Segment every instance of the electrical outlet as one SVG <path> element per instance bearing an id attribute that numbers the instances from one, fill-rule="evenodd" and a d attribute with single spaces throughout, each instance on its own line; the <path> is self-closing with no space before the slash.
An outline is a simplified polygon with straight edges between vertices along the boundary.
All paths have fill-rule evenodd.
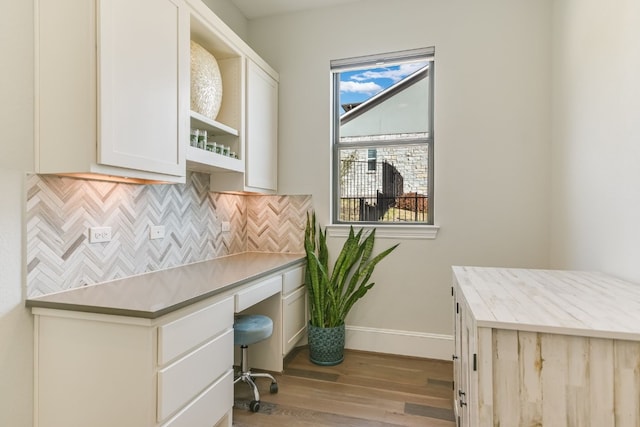
<path id="1" fill-rule="evenodd" d="M 89 227 L 89 243 L 96 243 L 107 242 L 111 241 L 111 235 L 112 227 Z"/>
<path id="2" fill-rule="evenodd" d="M 223 221 L 221 224 L 221 231 L 224 232 L 230 232 L 231 230 L 230 222 L 226 221 Z"/>
<path id="3" fill-rule="evenodd" d="M 165 237 L 165 226 L 160 225 L 158 226 L 151 226 L 150 229 L 150 234 L 149 238 L 152 239 L 161 239 Z"/>

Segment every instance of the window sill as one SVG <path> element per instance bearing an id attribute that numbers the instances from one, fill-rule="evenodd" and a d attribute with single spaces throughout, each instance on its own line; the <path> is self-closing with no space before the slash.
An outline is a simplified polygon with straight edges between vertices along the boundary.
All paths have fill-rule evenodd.
<path id="1" fill-rule="evenodd" d="M 360 229 L 370 230 L 376 227 L 376 238 L 410 239 L 421 240 L 427 240 L 436 239 L 439 230 L 439 226 L 431 225 L 395 225 L 373 224 L 361 224 L 363 225 L 354 224 L 354 229 L 356 232 Z M 350 224 L 333 224 L 326 226 L 327 237 L 347 237 L 349 233 Z"/>

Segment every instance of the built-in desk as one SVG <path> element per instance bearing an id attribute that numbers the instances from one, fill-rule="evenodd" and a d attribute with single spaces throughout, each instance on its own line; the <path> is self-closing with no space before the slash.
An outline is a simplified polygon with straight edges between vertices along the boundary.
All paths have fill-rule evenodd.
<path id="1" fill-rule="evenodd" d="M 299 254 L 244 253 L 27 300 L 35 316 L 35 427 L 103 427 L 179 426 L 192 427 L 231 424 L 233 399 L 233 316 L 239 312 L 259 312 L 270 316 L 275 323 L 272 338 L 252 346 L 252 366 L 281 372 L 283 356 L 305 335 L 306 311 L 303 282 L 304 255 Z M 295 296 L 296 305 L 288 303 Z"/>

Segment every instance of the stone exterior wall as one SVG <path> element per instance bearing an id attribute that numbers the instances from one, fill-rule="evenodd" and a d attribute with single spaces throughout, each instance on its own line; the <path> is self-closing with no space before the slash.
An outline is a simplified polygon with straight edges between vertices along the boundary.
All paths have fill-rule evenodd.
<path id="1" fill-rule="evenodd" d="M 424 195 L 428 195 L 428 150 L 426 145 L 419 146 L 389 147 L 377 147 L 377 164 L 386 161 L 394 166 L 399 171 L 403 178 L 404 188 L 404 193 L 416 192 Z M 381 169 L 378 165 L 375 172 L 368 170 L 368 149 L 355 149 L 351 150 L 342 150 L 341 155 L 341 160 L 351 160 L 355 161 L 341 177 L 342 195 L 349 197 L 374 197 L 376 188 L 380 189 L 382 180 Z"/>

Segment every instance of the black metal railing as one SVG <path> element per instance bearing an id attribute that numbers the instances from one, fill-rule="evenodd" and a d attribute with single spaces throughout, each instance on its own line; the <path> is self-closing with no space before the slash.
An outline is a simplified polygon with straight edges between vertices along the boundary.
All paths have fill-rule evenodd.
<path id="1" fill-rule="evenodd" d="M 385 222 L 428 222 L 427 202 L 428 198 L 426 196 L 415 193 L 409 193 L 406 195 L 390 198 L 380 195 L 370 198 L 345 197 L 341 198 L 341 206 L 340 219 L 347 222 L 370 221 L 376 222 L 380 221 Z M 385 210 L 381 207 L 386 205 L 388 206 Z"/>
<path id="2" fill-rule="evenodd" d="M 414 192 L 405 194 L 403 190 L 403 178 L 399 171 L 391 164 L 385 161 L 376 163 L 374 168 L 370 161 L 343 160 L 341 166 L 341 177 L 340 220 L 348 222 L 366 221 L 371 222 L 427 222 L 427 196 Z"/>

